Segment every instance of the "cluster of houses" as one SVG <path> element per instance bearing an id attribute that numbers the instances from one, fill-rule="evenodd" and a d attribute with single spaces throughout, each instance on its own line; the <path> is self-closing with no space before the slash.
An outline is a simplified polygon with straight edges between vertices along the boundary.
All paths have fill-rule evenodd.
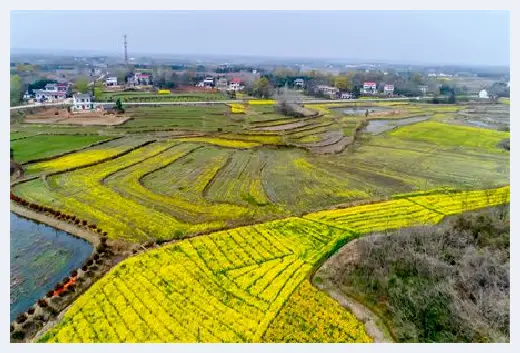
<path id="1" fill-rule="evenodd" d="M 110 87 L 122 85 L 131 86 L 129 87 L 136 86 L 149 86 L 152 82 L 152 78 L 150 74 L 144 73 L 137 73 L 133 74 L 130 74 L 126 77 L 125 82 L 118 82 L 118 78 L 115 76 L 110 76 L 105 78 L 105 86 Z"/>
<path id="2" fill-rule="evenodd" d="M 230 80 L 226 77 L 218 77 L 206 76 L 203 81 L 199 82 L 196 86 L 201 87 L 214 87 L 220 90 L 239 91 L 244 89 L 244 85 L 243 81 L 239 78 L 235 77 Z"/>
<path id="3" fill-rule="evenodd" d="M 394 96 L 394 85 L 386 84 L 383 85 L 382 91 L 377 89 L 377 83 L 373 82 L 365 82 L 360 90 L 360 94 L 365 95 L 378 95 L 382 94 L 386 96 Z M 353 94 L 346 92 L 342 92 L 336 87 L 324 85 L 318 85 L 316 88 L 316 92 L 332 98 L 349 99 L 353 98 Z M 299 84 L 303 85 L 303 79 L 300 79 Z M 424 92 L 426 92 L 426 88 L 424 86 Z M 296 85 L 296 79 L 295 81 L 295 87 Z"/>
<path id="4" fill-rule="evenodd" d="M 45 102 L 52 103 L 64 101 L 68 97 L 72 94 L 72 85 L 69 83 L 49 83 L 42 89 L 34 89 L 33 94 L 36 102 Z M 26 98 L 30 98 L 28 92 L 26 94 Z"/>

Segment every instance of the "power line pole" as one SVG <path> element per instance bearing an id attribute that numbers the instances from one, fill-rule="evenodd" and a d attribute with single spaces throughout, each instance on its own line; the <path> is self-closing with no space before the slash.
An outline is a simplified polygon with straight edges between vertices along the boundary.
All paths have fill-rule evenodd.
<path id="1" fill-rule="evenodd" d="M 128 70 L 128 61 L 127 44 L 127 36 L 125 33 L 124 38 L 124 50 L 125 64 Z"/>

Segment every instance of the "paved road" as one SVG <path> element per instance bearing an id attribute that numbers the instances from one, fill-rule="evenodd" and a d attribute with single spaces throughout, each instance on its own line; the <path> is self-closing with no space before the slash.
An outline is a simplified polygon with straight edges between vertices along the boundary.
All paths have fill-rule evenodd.
<path id="1" fill-rule="evenodd" d="M 177 105 L 196 105 L 219 104 L 232 104 L 247 103 L 249 100 L 234 99 L 236 100 L 203 101 L 195 102 L 142 102 L 122 103 L 126 106 L 134 106 Z M 288 103 L 320 104 L 331 103 L 371 102 L 380 101 L 392 101 L 409 100 L 414 98 L 404 97 L 406 98 L 388 98 L 354 99 L 339 99 L 335 100 L 321 99 L 299 99 Z M 40 107 L 72 106 L 72 102 L 63 102 L 61 103 L 40 103 L 32 104 L 10 107 L 10 110 L 17 110 Z M 110 102 L 103 102 L 101 103 L 94 103 L 95 106 L 104 105 L 112 106 L 116 103 Z M 421 98 L 417 97 L 418 101 Z"/>

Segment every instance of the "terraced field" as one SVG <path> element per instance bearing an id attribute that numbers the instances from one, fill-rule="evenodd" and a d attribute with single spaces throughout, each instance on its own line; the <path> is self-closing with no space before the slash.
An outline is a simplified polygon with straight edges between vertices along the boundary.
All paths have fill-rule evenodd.
<path id="1" fill-rule="evenodd" d="M 62 342 L 370 342 L 362 323 L 333 300 L 312 286 L 307 279 L 317 265 L 347 241 L 370 232 L 438 222 L 447 215 L 509 202 L 509 168 L 510 152 L 498 146 L 510 133 L 443 123 L 445 119 L 455 116 L 462 107 L 392 104 L 397 113 L 384 120 L 423 115 L 428 118 L 375 136 L 363 130 L 365 117 L 346 115 L 332 110 L 333 105 L 311 105 L 306 108 L 319 113 L 296 119 L 278 115 L 270 101 L 240 106 L 174 107 L 128 108 L 133 119 L 120 126 L 99 128 L 43 127 L 17 125 L 11 144 L 31 140 L 36 132 L 65 134 L 67 142 L 48 154 L 56 156 L 26 164 L 24 178 L 12 182 L 12 194 L 37 205 L 49 207 L 105 230 L 109 239 L 118 240 L 135 247 L 155 241 L 179 240 L 122 261 L 75 302 L 58 325 L 44 336 L 41 341 Z M 94 134 L 95 140 L 76 144 L 73 136 L 79 130 Z M 368 202 L 372 203 L 353 207 L 347 205 Z"/>
<path id="2" fill-rule="evenodd" d="M 262 224 L 222 231 L 169 245 L 123 261 L 75 302 L 58 325 L 40 339 L 46 342 L 293 342 L 371 342 L 361 323 L 311 286 L 306 278 L 317 263 L 347 241 L 368 232 L 413 225 L 437 223 L 445 215 L 509 202 L 509 186 L 493 190 L 406 197 L 372 205 L 325 211 L 299 218 L 294 217 Z"/>

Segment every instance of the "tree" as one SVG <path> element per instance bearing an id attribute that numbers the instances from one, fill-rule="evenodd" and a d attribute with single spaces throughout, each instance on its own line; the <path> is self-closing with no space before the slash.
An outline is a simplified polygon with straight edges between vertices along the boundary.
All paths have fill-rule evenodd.
<path id="1" fill-rule="evenodd" d="M 21 78 L 17 75 L 13 75 L 10 79 L 10 104 L 13 105 L 19 104 L 23 96 L 23 86 Z"/>
<path id="2" fill-rule="evenodd" d="M 94 89 L 94 96 L 96 101 L 101 101 L 103 97 L 103 90 L 104 92 L 103 86 L 101 81 L 97 81 L 95 84 Z"/>
<path id="3" fill-rule="evenodd" d="M 124 111 L 124 107 L 123 109 L 122 103 L 120 98 L 117 98 L 115 105 L 115 110 L 119 113 L 123 113 Z"/>
<path id="4" fill-rule="evenodd" d="M 271 91 L 270 83 L 268 79 L 265 77 L 261 77 L 255 84 L 255 95 L 261 98 L 269 98 L 272 92 Z"/>
<path id="5" fill-rule="evenodd" d="M 334 78 L 334 86 L 342 91 L 346 91 L 348 90 L 350 85 L 349 78 L 346 76 L 341 75 Z"/>
<path id="6" fill-rule="evenodd" d="M 88 91 L 88 84 L 89 82 L 87 77 L 79 77 L 76 81 L 75 83 L 75 87 L 78 92 L 81 93 L 87 93 Z"/>

